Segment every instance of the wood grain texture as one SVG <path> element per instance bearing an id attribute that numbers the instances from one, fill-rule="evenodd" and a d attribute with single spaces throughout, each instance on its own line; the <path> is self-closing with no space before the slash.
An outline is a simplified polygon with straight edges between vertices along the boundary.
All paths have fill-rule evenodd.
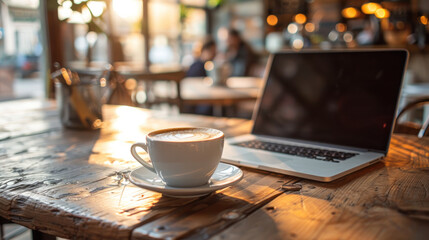
<path id="1" fill-rule="evenodd" d="M 389 154 L 383 161 L 331 183 L 320 183 L 304 180 L 298 181 L 303 186 L 300 191 L 283 194 L 254 213 L 246 219 L 214 237 L 214 239 L 233 239 L 237 238 L 248 239 L 388 239 L 426 239 L 429 234 L 429 176 L 428 172 L 429 162 L 429 139 L 425 138 L 421 139 L 404 135 L 396 135 L 392 140 Z"/>
<path id="2" fill-rule="evenodd" d="M 143 141 L 145 133 L 160 128 L 186 126 L 202 126 L 222 129 L 227 137 L 250 132 L 251 122 L 246 120 L 208 117 L 149 111 L 125 106 L 104 106 L 105 123 L 100 131 L 79 131 L 62 128 L 54 104 L 50 102 L 25 100 L 6 104 L 0 103 L 0 216 L 30 228 L 61 237 L 83 239 L 208 239 L 287 239 L 291 238 L 306 239 L 320 238 L 325 239 L 425 239 L 429 232 L 429 139 L 400 135 L 393 136 L 389 154 L 384 161 L 330 183 L 322 183 L 244 168 L 244 178 L 238 184 L 204 197 L 184 199 L 172 198 L 133 186 L 117 176 L 140 166 L 132 157 L 128 150 L 133 142 Z"/>
<path id="3" fill-rule="evenodd" d="M 206 197 L 202 197 L 199 201 L 180 208 L 156 220 L 141 226 L 134 231 L 132 237 L 134 239 L 145 239 L 148 237 L 155 239 L 174 239 L 179 238 L 200 239 L 209 237 L 224 229 L 234 223 L 244 219 L 251 213 L 260 207 L 273 199 L 282 193 L 281 186 L 286 183 L 294 182 L 296 180 L 292 178 L 283 177 L 277 174 L 270 174 L 260 171 L 251 171 L 249 170 L 242 181 L 238 184 L 227 189 L 221 190 L 216 193 Z"/>
<path id="4" fill-rule="evenodd" d="M 13 104 L 5 105 L 2 112 L 9 113 L 1 117 L 0 132 L 4 137 L 0 142 L 0 163 L 1 167 L 0 182 L 0 215 L 22 225 L 61 237 L 97 239 L 104 238 L 126 239 L 130 237 L 132 230 L 141 225 L 159 218 L 169 212 L 191 206 L 199 198 L 179 199 L 164 197 L 160 194 L 142 189 L 129 184 L 124 185 L 115 178 L 117 172 L 125 172 L 140 166 L 130 155 L 129 150 L 132 143 L 143 140 L 145 134 L 155 129 L 180 126 L 203 126 L 224 129 L 227 136 L 243 133 L 250 127 L 248 120 L 217 118 L 151 112 L 136 108 L 107 106 L 103 109 L 106 121 L 104 127 L 99 131 L 76 131 L 62 128 L 54 105 L 44 103 L 14 102 Z M 259 173 L 263 178 L 266 174 Z M 266 188 L 271 192 L 276 190 Z M 259 202 L 265 196 L 261 195 Z"/>

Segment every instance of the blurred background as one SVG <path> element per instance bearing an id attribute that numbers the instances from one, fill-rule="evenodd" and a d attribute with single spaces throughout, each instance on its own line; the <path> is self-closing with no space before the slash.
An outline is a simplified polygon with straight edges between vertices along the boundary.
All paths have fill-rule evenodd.
<path id="1" fill-rule="evenodd" d="M 429 97 L 429 73 L 428 34 L 429 0 L 233 0 L 0 0 L 0 102 L 26 98 L 54 98 L 54 88 L 50 75 L 60 66 L 75 69 L 104 69 L 107 63 L 123 71 L 146 71 L 150 69 L 182 69 L 186 71 L 197 59 L 202 57 L 201 48 L 208 35 L 215 42 L 218 61 L 227 55 L 230 30 L 234 29 L 252 51 L 253 65 L 250 71 L 243 72 L 240 76 L 261 78 L 270 52 L 282 50 L 320 49 L 324 50 L 344 48 L 352 49 L 405 47 L 410 53 L 410 60 L 405 78 L 401 104 L 423 97 Z M 13 239 L 30 239 L 30 232 L 15 225 L 7 225 L 4 230 L 11 236 L 25 235 Z M 429 117 L 429 107 L 425 106 L 418 116 L 420 122 Z M 253 108 L 252 102 L 245 115 L 227 115 L 250 118 Z M 201 113 L 207 110 L 207 106 L 200 106 L 192 113 Z M 213 64 L 203 64 L 206 70 L 213 70 Z M 131 88 L 139 88 L 135 83 L 128 86 Z"/>
<path id="2" fill-rule="evenodd" d="M 147 69 L 157 67 L 189 67 L 195 59 L 196 50 L 206 36 L 211 35 L 216 42 L 218 52 L 226 52 L 228 29 L 236 29 L 257 55 L 257 64 L 248 75 L 261 77 L 269 53 L 283 49 L 291 49 L 376 48 L 399 47 L 408 49 L 412 55 L 406 78 L 406 84 L 422 83 L 429 82 L 427 56 L 429 1 L 413 0 L 370 1 L 362 0 L 148 0 L 0 0 L 0 101 L 19 98 L 52 96 L 52 88 L 49 83 L 49 74 L 55 70 L 53 63 L 57 62 L 64 66 L 77 69 L 102 68 L 107 62 L 124 69 Z"/>

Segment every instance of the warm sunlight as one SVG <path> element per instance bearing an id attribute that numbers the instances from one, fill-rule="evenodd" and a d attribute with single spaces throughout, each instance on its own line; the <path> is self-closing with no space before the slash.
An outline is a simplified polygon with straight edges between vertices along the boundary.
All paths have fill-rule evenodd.
<path id="1" fill-rule="evenodd" d="M 114 131 L 105 131 L 103 128 L 100 133 L 101 137 L 96 142 L 93 147 L 91 156 L 89 158 L 89 163 L 92 164 L 102 165 L 116 168 L 118 167 L 137 168 L 140 164 L 130 155 L 130 148 L 132 143 L 145 141 L 145 133 L 142 129 L 147 123 L 148 113 L 140 109 L 124 106 L 118 106 L 114 113 L 119 118 L 112 117 L 110 128 Z M 146 153 L 142 152 L 142 156 Z M 111 139 L 112 136 L 115 139 Z M 103 153 L 102 155 L 98 153 Z"/>
<path id="2" fill-rule="evenodd" d="M 106 7 L 106 3 L 102 1 L 89 1 L 87 4 L 91 12 L 94 17 L 98 17 L 102 14 Z"/>
<path id="3" fill-rule="evenodd" d="M 142 1 L 136 0 L 113 0 L 112 3 L 112 7 L 115 13 L 120 17 L 130 22 L 132 22 L 136 21 L 142 17 L 143 8 L 142 3 Z"/>
<path id="4" fill-rule="evenodd" d="M 149 116 L 148 113 L 143 111 L 139 109 L 126 106 L 120 106 L 115 110 L 116 115 L 121 117 L 112 121 L 112 125 L 113 129 L 117 130 L 118 137 L 121 139 L 131 141 L 143 140 L 142 137 L 141 127 L 145 125 L 145 123 Z"/>

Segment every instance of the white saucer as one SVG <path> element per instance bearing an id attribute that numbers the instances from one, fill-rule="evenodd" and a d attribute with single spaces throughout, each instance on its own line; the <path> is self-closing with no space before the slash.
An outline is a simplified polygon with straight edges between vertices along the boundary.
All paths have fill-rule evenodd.
<path id="1" fill-rule="evenodd" d="M 158 175 L 152 172 L 144 167 L 141 167 L 130 172 L 129 178 L 132 183 L 142 188 L 161 193 L 167 196 L 183 198 L 192 197 L 197 197 L 206 195 L 212 192 L 232 185 L 241 180 L 243 176 L 243 173 L 240 168 L 229 164 L 223 163 L 219 163 L 219 164 L 208 184 L 196 187 L 188 188 L 183 188 L 171 187 L 167 185 L 162 181 Z"/>

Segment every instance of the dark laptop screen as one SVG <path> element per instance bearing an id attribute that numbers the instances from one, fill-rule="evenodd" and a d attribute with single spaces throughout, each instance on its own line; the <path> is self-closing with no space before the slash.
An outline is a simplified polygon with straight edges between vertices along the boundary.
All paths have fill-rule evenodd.
<path id="1" fill-rule="evenodd" d="M 398 98 L 402 82 L 403 73 L 407 58 L 407 52 L 400 50 L 382 50 L 378 51 L 343 51 L 279 53 L 273 56 L 265 89 L 256 116 L 253 130 L 253 134 L 267 135 L 368 149 L 387 152 L 392 127 L 394 120 Z"/>

